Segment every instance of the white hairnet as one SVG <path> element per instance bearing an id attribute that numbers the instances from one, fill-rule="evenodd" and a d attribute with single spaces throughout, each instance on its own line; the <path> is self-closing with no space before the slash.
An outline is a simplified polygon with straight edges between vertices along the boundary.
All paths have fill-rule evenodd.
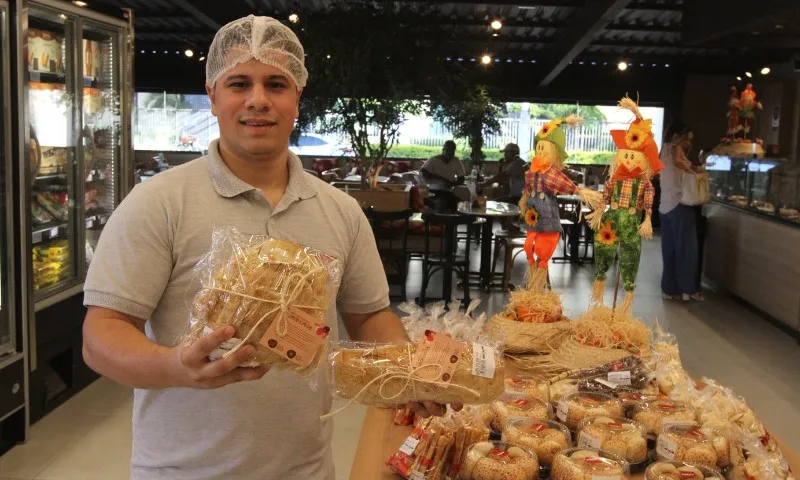
<path id="1" fill-rule="evenodd" d="M 299 89 L 305 88 L 308 77 L 308 72 L 304 65 L 304 50 L 298 38 L 292 30 L 275 19 L 270 17 L 251 15 L 228 23 L 217 32 L 210 47 L 206 65 L 206 85 L 213 87 L 217 80 L 238 64 L 254 59 L 278 69 L 293 79 Z"/>

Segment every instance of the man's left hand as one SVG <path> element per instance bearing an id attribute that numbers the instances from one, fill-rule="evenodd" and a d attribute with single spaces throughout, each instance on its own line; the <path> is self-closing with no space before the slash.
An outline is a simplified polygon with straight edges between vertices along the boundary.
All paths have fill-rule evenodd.
<path id="1" fill-rule="evenodd" d="M 444 416 L 447 410 L 447 406 L 430 401 L 426 401 L 422 402 L 410 402 L 407 404 L 407 408 L 414 412 L 418 416 L 425 418 L 432 416 Z M 462 411 L 463 405 L 459 404 L 452 404 L 451 407 L 454 411 Z"/>

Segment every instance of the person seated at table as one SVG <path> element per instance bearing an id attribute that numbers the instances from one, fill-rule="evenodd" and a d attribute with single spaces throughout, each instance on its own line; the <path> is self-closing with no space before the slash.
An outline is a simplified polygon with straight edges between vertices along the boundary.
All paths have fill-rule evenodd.
<path id="1" fill-rule="evenodd" d="M 441 154 L 433 156 L 426 161 L 421 168 L 421 173 L 426 183 L 435 183 L 440 182 L 449 187 L 455 186 L 461 179 L 466 176 L 466 171 L 463 162 L 455 156 L 456 148 L 456 144 L 452 139 L 445 142 Z"/>
<path id="2" fill-rule="evenodd" d="M 495 183 L 503 186 L 506 196 L 497 199 L 498 201 L 510 203 L 514 205 L 518 204 L 521 198 L 525 182 L 525 176 L 528 166 L 524 159 L 520 158 L 520 147 L 513 143 L 509 143 L 501 152 L 505 155 L 499 166 L 499 170 L 497 174 L 482 185 L 485 188 Z"/>

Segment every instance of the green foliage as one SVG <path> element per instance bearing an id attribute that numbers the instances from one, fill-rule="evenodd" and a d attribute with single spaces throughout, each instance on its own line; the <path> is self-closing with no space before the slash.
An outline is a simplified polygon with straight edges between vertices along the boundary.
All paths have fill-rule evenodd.
<path id="1" fill-rule="evenodd" d="M 593 165 L 609 165 L 616 152 L 604 151 L 606 152 L 570 152 L 570 157 L 564 162 L 568 164 Z"/>
<path id="2" fill-rule="evenodd" d="M 306 64 L 311 79 L 301 101 L 297 129 L 301 131 L 314 123 L 317 132 L 347 135 L 356 154 L 366 160 L 385 158 L 397 141 L 398 130 L 405 116 L 420 113 L 428 100 L 417 93 L 426 90 L 432 99 L 441 97 L 443 92 L 452 91 L 462 77 L 454 72 L 462 67 L 441 60 L 451 34 L 434 23 L 418 21 L 432 14 L 431 7 L 418 3 L 397 5 L 393 2 L 374 2 L 370 0 L 352 0 L 347 2 L 335 2 L 322 14 L 309 11 L 299 11 L 301 22 L 293 27 L 307 51 Z"/>
<path id="3" fill-rule="evenodd" d="M 157 108 L 176 109 L 192 109 L 192 106 L 186 98 L 186 95 L 180 94 L 145 92 L 137 93 L 137 102 L 140 107 L 153 109 Z"/>
<path id="4" fill-rule="evenodd" d="M 606 120 L 605 115 L 595 106 L 582 106 L 575 104 L 531 104 L 530 109 L 531 118 L 538 119 L 543 119 L 564 118 L 570 115 L 576 115 L 582 117 L 588 122 L 602 122 Z"/>
<path id="5" fill-rule="evenodd" d="M 425 160 L 442 152 L 442 147 L 406 144 L 400 144 L 393 147 L 389 156 L 391 158 L 404 158 Z M 485 161 L 499 161 L 503 155 L 498 151 L 488 151 L 485 155 Z M 470 154 L 465 149 L 461 142 L 457 142 L 459 145 L 457 151 L 457 156 L 466 162 L 465 154 Z"/>
<path id="6" fill-rule="evenodd" d="M 482 162 L 486 158 L 482 151 L 484 136 L 498 134 L 501 130 L 500 119 L 507 115 L 506 105 L 495 101 L 491 96 L 486 86 L 479 85 L 472 88 L 468 97 L 464 99 L 449 99 L 434 105 L 431 109 L 432 116 L 446 126 L 456 138 L 467 138 L 471 151 L 470 156 L 473 164 Z"/>

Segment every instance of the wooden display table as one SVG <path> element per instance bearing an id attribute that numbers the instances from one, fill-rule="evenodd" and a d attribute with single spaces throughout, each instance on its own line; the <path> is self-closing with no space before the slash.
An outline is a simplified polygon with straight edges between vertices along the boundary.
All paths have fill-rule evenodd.
<path id="1" fill-rule="evenodd" d="M 392 473 L 385 465 L 386 460 L 401 446 L 405 439 L 412 432 L 412 427 L 404 427 L 392 425 L 393 409 L 372 408 L 368 409 L 362 429 L 350 476 L 350 480 L 402 480 L 401 476 Z M 777 437 L 775 440 L 790 463 L 792 470 L 796 472 L 800 471 L 800 460 L 795 453 L 789 450 Z M 643 474 L 632 475 L 632 480 L 638 480 L 643 479 Z"/>

